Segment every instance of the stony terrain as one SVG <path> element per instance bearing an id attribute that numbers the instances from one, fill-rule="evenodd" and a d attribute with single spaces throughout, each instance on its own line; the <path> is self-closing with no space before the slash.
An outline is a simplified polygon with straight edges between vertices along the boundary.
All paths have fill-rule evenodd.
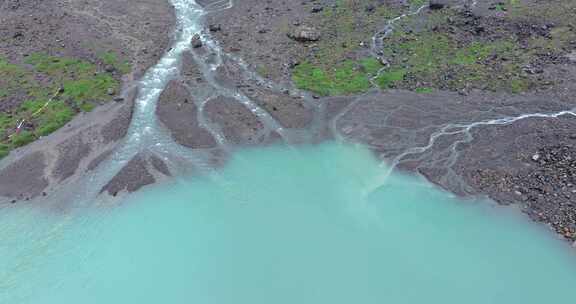
<path id="1" fill-rule="evenodd" d="M 389 19 L 415 11 L 427 1 L 264 1 L 238 1 L 233 8 L 213 14 L 206 22 L 226 52 L 245 61 L 263 77 L 314 92 L 322 111 L 315 114 L 332 123 L 325 136 L 337 135 L 369 145 L 380 158 L 401 168 L 417 172 L 446 189 L 462 195 L 486 195 L 504 204 L 520 204 L 533 219 L 549 224 L 566 239 L 576 240 L 576 210 L 570 201 L 573 194 L 572 171 L 573 138 L 570 134 L 575 122 L 574 115 L 562 115 L 557 118 L 527 118 L 500 124 L 480 124 L 473 127 L 450 130 L 447 126 L 457 123 L 462 125 L 531 113 L 551 113 L 574 108 L 576 65 L 576 29 L 573 16 L 576 6 L 572 1 L 477 1 L 442 1 L 441 9 L 423 9 L 418 13 L 396 21 L 390 34 L 385 34 Z M 376 32 L 383 43 L 373 44 L 371 38 Z M 323 98 L 327 95 L 345 95 L 337 98 Z M 441 135 L 444 127 L 449 134 Z"/>
<path id="2" fill-rule="evenodd" d="M 133 84 L 159 57 L 170 43 L 174 17 L 169 3 L 155 0 L 131 1 L 6 0 L 0 3 L 0 61 L 0 156 L 6 157 L 0 172 L 0 196 L 10 197 L 9 201 L 25 200 L 46 193 L 61 183 L 73 178 L 75 174 L 95 167 L 125 134 L 130 121 L 133 100 L 136 95 Z"/>
<path id="3" fill-rule="evenodd" d="M 309 143 L 335 138 L 366 144 L 388 166 L 420 174 L 441 187 L 462 196 L 487 196 L 503 204 L 518 204 L 532 219 L 548 224 L 566 239 L 576 241 L 576 209 L 572 203 L 576 190 L 574 178 L 576 137 L 571 134 L 576 122 L 574 112 L 576 89 L 576 26 L 573 17 L 576 4 L 568 0 L 436 1 L 412 0 L 319 0 L 297 1 L 247 0 L 235 1 L 230 9 L 222 9 L 222 1 L 200 0 L 208 12 L 203 33 L 191 41 L 192 50 L 183 55 L 179 77 L 170 82 L 160 97 L 156 111 L 160 123 L 178 144 L 211 157 L 210 166 L 220 166 L 237 147 L 269 144 L 282 141 L 292 144 Z M 0 173 L 0 195 L 22 199 L 41 195 L 81 172 L 92 168 L 109 155 L 127 127 L 134 92 L 128 86 L 121 97 L 124 101 L 100 106 L 55 133 L 9 154 Z M 70 43 L 70 50 L 23 50 L 4 47 L 6 60 L 53 82 L 24 58 L 41 51 L 52 56 L 81 59 L 92 64 L 94 69 L 126 84 L 141 75 L 167 44 L 172 20 L 165 2 L 139 2 L 140 14 L 149 14 L 150 24 L 127 28 L 109 21 L 142 22 L 121 4 L 101 0 L 93 12 L 126 12 L 123 19 L 104 19 L 103 28 L 122 33 L 98 38 L 133 37 L 106 44 L 133 69 L 122 77 L 121 66 L 115 66 L 91 51 Z M 162 160 L 151 155 L 138 154 L 101 190 L 114 196 L 155 182 L 160 177 L 176 174 Z M 68 17 L 81 12 L 71 4 L 62 2 Z M 23 93 L 15 93 L 13 104 L 20 107 Z M 211 67 L 218 60 L 222 61 L 214 71 Z M 105 97 L 94 104 L 107 103 Z M 57 98 L 67 95 L 65 88 Z"/>

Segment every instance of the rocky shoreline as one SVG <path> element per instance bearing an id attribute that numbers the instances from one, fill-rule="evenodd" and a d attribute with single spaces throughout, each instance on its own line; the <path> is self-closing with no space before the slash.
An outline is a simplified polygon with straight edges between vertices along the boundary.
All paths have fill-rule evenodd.
<path id="1" fill-rule="evenodd" d="M 539 113 L 550 114 L 573 109 L 575 105 L 576 87 L 571 79 L 576 78 L 576 64 L 557 55 L 545 55 L 537 59 L 539 71 L 526 70 L 527 78 L 535 74 L 547 76 L 557 84 L 521 93 L 484 91 L 477 89 L 452 92 L 440 90 L 422 93 L 391 89 L 335 98 L 317 96 L 312 100 L 322 107 L 321 120 L 331 121 L 336 132 L 317 133 L 319 139 L 336 136 L 368 145 L 379 158 L 403 169 L 418 173 L 447 190 L 463 196 L 485 195 L 503 204 L 518 204 L 532 219 L 549 225 L 564 238 L 571 241 L 576 241 L 576 209 L 572 202 L 574 138 L 571 134 L 576 118 L 573 113 L 549 117 L 530 116 L 507 123 L 475 123 Z M 256 1 L 242 1 L 230 9 L 210 15 L 207 26 L 219 30 L 210 32 L 219 42 L 225 51 L 245 60 L 254 70 L 265 71 L 265 76 L 281 83 L 290 83 L 291 70 L 305 58 L 313 58 L 322 46 L 316 39 L 294 39 L 294 31 L 304 27 L 316 29 L 324 40 L 335 39 L 322 22 L 322 14 L 334 7 L 332 1 L 282 2 L 258 5 Z M 471 10 L 463 6 L 455 10 L 467 10 L 473 24 L 470 36 L 462 35 L 461 39 L 475 39 L 475 29 L 482 28 L 484 33 L 500 27 L 503 21 L 493 2 L 480 2 Z M 353 5 L 358 5 L 361 16 L 376 9 L 378 5 L 396 8 L 410 6 L 404 1 L 373 2 L 365 1 L 348 1 Z M 526 35 L 550 35 L 552 25 L 542 26 L 529 26 L 526 19 L 518 28 Z M 450 124 L 463 125 L 459 129 L 455 128 L 432 140 L 433 136 Z M 361 47 L 348 53 L 344 59 L 360 56 L 365 52 Z M 279 110 L 280 115 L 291 118 L 302 117 L 289 110 Z M 462 1 L 441 1 L 444 9 Z M 247 87 L 245 82 L 236 78 L 236 84 L 241 90 Z M 539 16 L 533 16 L 532 24 L 542 23 Z M 574 46 L 568 46 L 567 53 L 574 52 Z M 425 9 L 422 18 L 429 18 Z M 532 1 L 522 1 L 527 5 L 532 5 Z M 561 60 L 549 60 L 555 56 Z"/>
<path id="2" fill-rule="evenodd" d="M 572 202 L 576 189 L 576 137 L 571 134 L 576 122 L 574 112 L 563 112 L 574 108 L 576 64 L 563 54 L 540 57 L 538 64 L 523 72 L 521 79 L 552 79 L 552 84 L 520 92 L 485 90 L 473 87 L 450 86 L 452 82 L 436 82 L 431 78 L 412 80 L 409 76 L 410 70 L 390 87 L 363 87 L 364 82 L 359 81 L 357 86 L 343 88 L 365 91 L 337 96 L 299 90 L 294 80 L 295 70 L 305 62 L 319 64 L 318 54 L 323 54 L 323 43 L 336 51 L 335 41 L 342 44 L 342 28 L 326 28 L 326 18 L 333 18 L 327 11 L 336 10 L 334 1 L 273 1 L 246 0 L 235 2 L 232 8 L 210 12 L 205 21 L 205 30 L 182 59 L 180 77 L 171 81 L 160 97 L 156 111 L 159 121 L 176 142 L 189 149 L 204 151 L 214 157 L 213 166 L 221 166 L 233 149 L 244 146 L 269 144 L 284 141 L 289 144 L 312 143 L 335 138 L 362 143 L 371 148 L 379 159 L 403 170 L 424 175 L 427 179 L 445 189 L 462 196 L 487 196 L 501 204 L 517 204 L 534 220 L 549 225 L 566 240 L 576 241 L 576 208 Z M 9 155 L 0 173 L 0 194 L 15 202 L 48 194 L 62 183 L 77 179 L 109 155 L 128 127 L 134 91 L 127 89 L 124 103 L 108 104 L 72 121 L 70 125 Z M 174 174 L 163 160 L 153 155 L 138 155 L 102 189 L 114 196 L 125 191 L 132 191 Z M 370 45 L 370 36 L 386 25 L 386 19 L 379 18 L 356 21 L 370 33 L 358 46 L 348 47 L 357 40 L 350 40 L 344 50 L 325 62 L 359 62 L 374 55 Z M 452 17 L 454 24 L 470 22 L 488 32 L 502 25 L 493 3 L 486 2 L 471 10 L 464 7 L 473 17 Z M 392 13 L 414 10 L 417 1 L 358 1 L 349 1 L 358 7 L 359 17 L 381 10 Z M 197 62 L 211 62 L 216 47 L 205 43 L 213 40 L 222 51 L 223 63 L 217 71 L 208 72 Z M 159 37 L 171 27 L 173 22 L 167 10 L 160 13 L 164 25 L 157 27 Z M 357 64 L 350 75 L 360 80 L 372 66 Z M 253 103 L 266 114 L 260 117 L 238 100 L 239 96 Z M 526 34 L 540 39 L 554 30 L 540 27 Z M 483 71 L 498 63 L 496 58 L 487 58 L 481 63 Z M 424 9 L 421 19 L 414 19 L 416 24 L 431 19 L 431 13 Z M 155 60 L 153 56 L 134 72 L 135 77 Z M 168 40 L 155 44 L 159 51 L 168 47 Z M 162 1 L 149 0 L 149 13 Z M 396 64 L 393 56 L 385 63 L 379 56 L 381 66 Z M 220 87 L 218 92 L 207 84 L 207 77 Z M 208 8 L 214 3 L 210 0 L 201 0 L 201 4 Z M 456 1 L 442 5 L 442 10 L 457 5 Z M 457 32 L 461 40 L 476 38 Z M 340 92 L 339 83 L 335 82 L 333 92 Z M 450 75 L 465 75 L 459 70 Z M 436 31 L 452 29 L 439 27 Z"/>

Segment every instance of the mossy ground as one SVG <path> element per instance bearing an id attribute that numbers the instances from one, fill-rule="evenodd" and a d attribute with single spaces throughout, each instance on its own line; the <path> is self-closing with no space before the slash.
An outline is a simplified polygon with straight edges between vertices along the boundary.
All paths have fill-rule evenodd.
<path id="1" fill-rule="evenodd" d="M 129 62 L 121 59 L 119 57 L 115 52 L 109 51 L 105 51 L 98 54 L 98 58 L 106 65 L 111 66 L 117 70 L 122 74 L 126 74 L 130 72 L 131 70 L 131 66 Z"/>
<path id="2" fill-rule="evenodd" d="M 298 87 L 311 91 L 319 95 L 343 95 L 359 93 L 366 91 L 372 87 L 370 80 L 383 66 L 375 59 L 370 57 L 366 54 L 360 55 L 355 53 L 364 44 L 369 43 L 372 33 L 378 29 L 382 21 L 393 17 L 400 12 L 400 8 L 378 5 L 378 0 L 339 0 L 334 7 L 326 7 L 319 15 L 319 23 L 317 27 L 322 29 L 323 38 L 312 49 L 312 54 L 304 59 L 293 69 L 293 80 Z"/>
<path id="3" fill-rule="evenodd" d="M 323 96 L 332 95 L 342 95 L 365 92 L 372 87 L 370 80 L 378 71 L 381 67 L 380 63 L 375 59 L 371 58 L 366 58 L 358 61 L 350 60 L 344 61 L 331 68 L 325 69 L 316 66 L 308 62 L 301 63 L 294 69 L 293 80 L 298 87 L 311 91 Z"/>
<path id="4" fill-rule="evenodd" d="M 326 34 L 318 44 L 312 57 L 293 70 L 293 80 L 298 87 L 323 95 L 340 95 L 355 94 L 372 88 L 369 79 L 375 76 L 374 71 L 381 71 L 373 81 L 381 88 L 401 88 L 423 93 L 438 89 L 455 91 L 459 90 L 478 89 L 516 93 L 546 88 L 554 85 L 554 81 L 541 74 L 540 67 L 556 61 L 574 47 L 576 34 L 576 1 L 566 0 L 556 0 L 544 2 L 516 0 L 506 0 L 493 7 L 494 15 L 477 17 L 455 9 L 446 9 L 434 11 L 425 11 L 421 14 L 404 19 L 396 24 L 394 33 L 384 41 L 383 56 L 390 62 L 390 66 L 382 70 L 365 68 L 361 61 L 367 62 L 367 57 L 360 56 L 375 29 L 384 24 L 386 20 L 423 5 L 425 1 L 413 0 L 408 7 L 399 8 L 386 5 L 375 6 L 371 1 L 351 0 L 341 0 L 335 8 L 325 10 L 323 15 L 325 27 L 321 27 Z M 372 5 L 376 8 L 369 11 L 365 8 Z"/>
<path id="5" fill-rule="evenodd" d="M 23 146 L 42 136 L 46 136 L 60 128 L 70 121 L 77 113 L 90 111 L 97 105 L 110 99 L 109 90 L 117 91 L 120 85 L 117 75 L 103 71 L 100 65 L 111 65 L 123 74 L 131 70 L 127 64 L 121 63 L 113 53 L 107 53 L 102 55 L 99 62 L 90 62 L 86 60 L 48 55 L 41 53 L 36 53 L 29 56 L 20 64 L 13 64 L 0 56 L 0 94 L 2 110 L 0 114 L 0 158 L 6 155 L 14 148 Z M 9 99 L 21 101 L 9 104 Z M 17 131 L 18 126 L 23 120 L 22 127 Z"/>

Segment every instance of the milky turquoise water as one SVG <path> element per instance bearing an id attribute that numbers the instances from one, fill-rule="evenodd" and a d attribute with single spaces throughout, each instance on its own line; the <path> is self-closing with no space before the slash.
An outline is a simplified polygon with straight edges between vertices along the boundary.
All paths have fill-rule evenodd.
<path id="1" fill-rule="evenodd" d="M 211 176 L 187 178 L 139 192 L 117 206 L 98 206 L 74 209 L 64 214 L 54 214 L 35 208 L 0 209 L 0 303 L 68 304 L 139 303 L 250 304 L 427 303 L 450 304 L 572 303 L 576 281 L 576 256 L 570 247 L 539 226 L 531 224 L 516 212 L 480 202 L 460 201 L 420 180 L 398 175 L 390 176 L 388 184 L 368 195 L 366 191 L 378 180 L 381 170 L 366 150 L 359 147 L 327 144 L 321 146 L 293 149 L 274 147 L 242 151 L 219 173 Z"/>

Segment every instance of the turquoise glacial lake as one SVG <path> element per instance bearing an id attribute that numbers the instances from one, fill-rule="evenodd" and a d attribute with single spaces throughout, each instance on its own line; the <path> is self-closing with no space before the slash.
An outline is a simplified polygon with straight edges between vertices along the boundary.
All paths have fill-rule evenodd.
<path id="1" fill-rule="evenodd" d="M 302 148 L 271 147 L 238 151 L 226 166 L 213 175 L 182 178 L 135 193 L 116 205 L 93 205 L 56 213 L 23 204 L 0 209 L 0 303 L 67 304 L 145 304 L 152 303 L 181 304 L 387 304 L 488 304 L 573 303 L 576 283 L 576 256 L 574 249 L 543 227 L 532 223 L 516 210 L 480 201 L 460 200 L 418 178 L 393 174 L 379 187 L 373 186 L 382 179 L 383 170 L 367 150 L 361 147 L 333 143 Z"/>

